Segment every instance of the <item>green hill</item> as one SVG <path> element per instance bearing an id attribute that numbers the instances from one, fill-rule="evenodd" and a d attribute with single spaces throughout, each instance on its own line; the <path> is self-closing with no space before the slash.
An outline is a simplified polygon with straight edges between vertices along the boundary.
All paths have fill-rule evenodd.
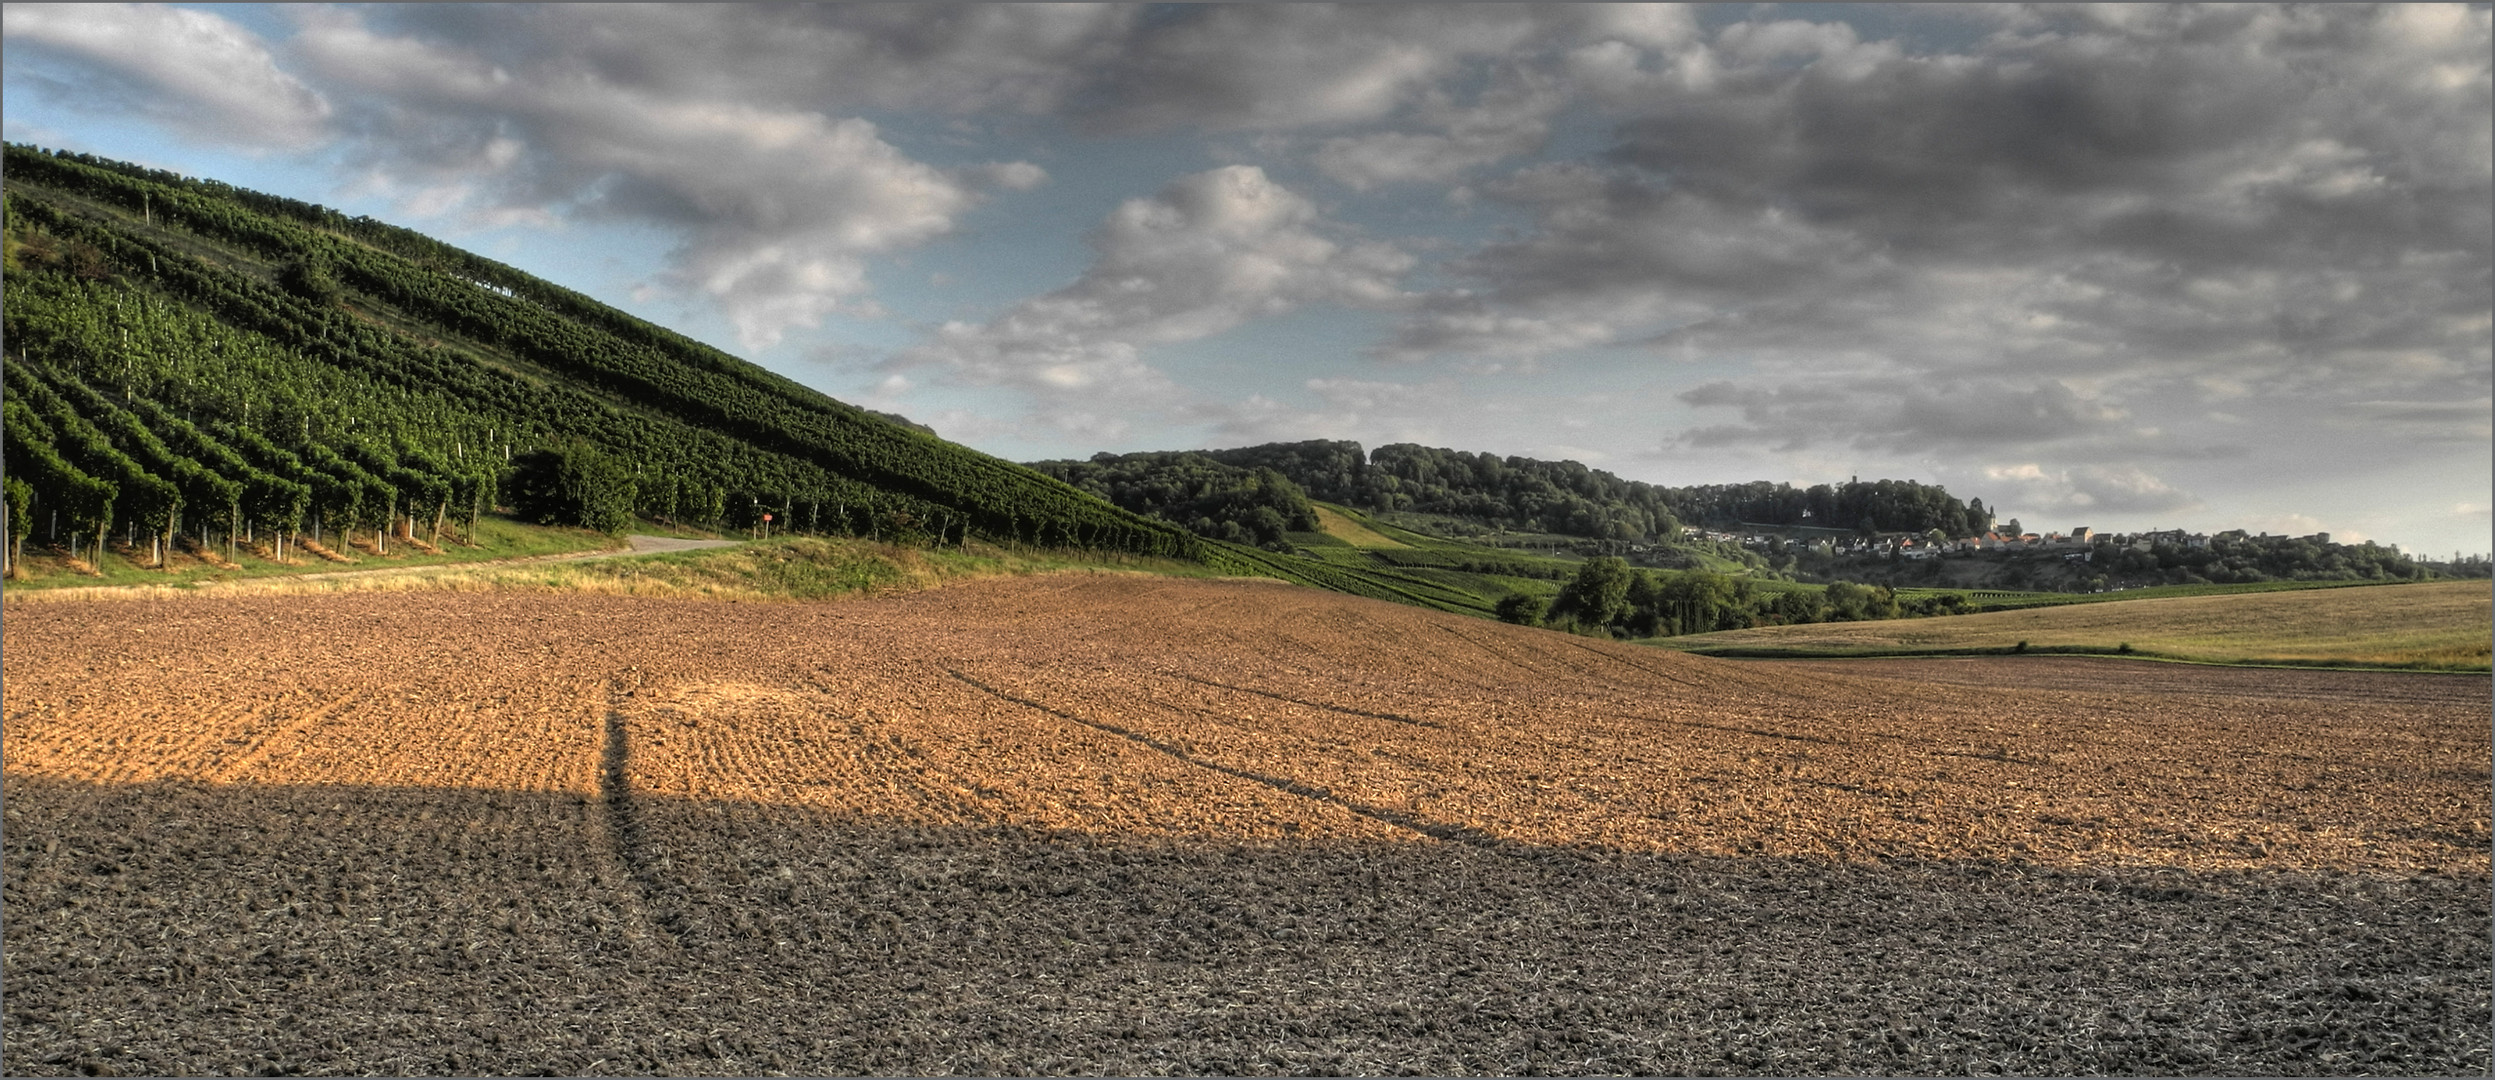
<path id="1" fill-rule="evenodd" d="M 471 529 L 478 514 L 508 503 L 528 518 L 614 528 L 636 516 L 722 530 L 752 527 L 771 514 L 773 529 L 925 542 L 995 541 L 1110 550 L 1230 566 L 1222 549 L 1165 522 L 1133 514 L 1028 468 L 949 443 L 903 421 L 850 406 L 731 356 L 501 264 L 397 227 L 286 199 L 90 157 L 11 146 L 6 151 L 8 257 L 5 278 L 8 509 L 12 550 L 36 529 L 100 555 L 104 535 L 149 553 L 175 537 L 275 536 L 292 542 L 350 531 L 412 538 Z"/>

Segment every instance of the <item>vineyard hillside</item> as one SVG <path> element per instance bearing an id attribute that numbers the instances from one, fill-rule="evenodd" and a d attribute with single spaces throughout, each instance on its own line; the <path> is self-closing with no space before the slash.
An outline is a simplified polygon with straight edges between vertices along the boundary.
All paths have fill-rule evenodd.
<path id="1" fill-rule="evenodd" d="M 242 552 L 241 536 L 280 561 L 354 540 L 432 546 L 473 540 L 479 516 L 506 505 L 524 519 L 617 532 L 637 518 L 715 529 L 867 536 L 927 545 L 981 539 L 1217 563 L 1224 550 L 1027 468 L 951 443 L 902 420 L 848 405 L 722 352 L 497 262 L 370 218 L 104 159 L 11 145 L 6 149 L 7 259 L 5 294 L 8 555 L 19 558 L 28 539 L 96 563 L 113 551 L 136 565 L 159 565 L 174 547 Z"/>

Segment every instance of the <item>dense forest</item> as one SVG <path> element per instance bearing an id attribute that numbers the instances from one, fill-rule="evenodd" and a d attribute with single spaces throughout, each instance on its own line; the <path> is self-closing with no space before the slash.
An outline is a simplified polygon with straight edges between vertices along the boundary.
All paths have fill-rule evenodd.
<path id="1" fill-rule="evenodd" d="M 198 543 L 269 534 L 288 544 L 352 532 L 433 543 L 483 510 L 508 503 L 538 519 L 614 529 L 635 514 L 720 528 L 756 526 L 934 542 L 982 538 L 1203 559 L 1209 550 L 1190 532 L 1126 511 L 1059 481 L 822 395 L 748 363 L 492 261 L 369 218 L 111 161 L 10 145 L 6 150 L 7 509 L 12 552 L 31 534 L 99 553 L 106 535 L 153 551 L 183 535 Z"/>
<path id="2" fill-rule="evenodd" d="M 1282 551 L 1292 550 L 1285 532 L 1314 532 L 1321 526 L 1306 492 L 1273 468 L 1230 466 L 1198 452 L 1152 452 L 1118 455 L 1103 452 L 1086 461 L 1045 461 L 1030 463 L 1030 467 L 1107 500 L 1124 509 L 1179 524 L 1201 536 Z"/>
<path id="3" fill-rule="evenodd" d="M 1759 481 L 1740 484 L 1706 485 L 1666 489 L 1673 510 L 1690 522 L 1717 525 L 1757 524 L 1781 526 L 1812 526 L 1872 533 L 1939 531 L 1952 538 L 1979 535 L 1993 530 L 1996 521 L 1979 497 L 1962 503 L 1941 487 L 1912 481 L 1882 479 L 1797 488 L 1790 484 Z"/>
<path id="4" fill-rule="evenodd" d="M 1300 486 L 1313 498 L 1376 511 L 1406 511 L 1458 518 L 1484 527 L 1622 541 L 1664 541 L 1676 535 L 1682 525 L 1813 525 L 1850 530 L 1895 532 L 1940 530 L 1953 537 L 1988 531 L 1993 519 L 1979 500 L 1962 503 L 1937 486 L 1891 480 L 1796 488 L 1789 484 L 1761 482 L 1676 488 L 1631 481 L 1574 461 L 1550 461 L 1394 443 L 1365 454 L 1357 441 L 1308 441 L 1199 452 L 1208 458 L 1242 468 L 1271 468 Z"/>

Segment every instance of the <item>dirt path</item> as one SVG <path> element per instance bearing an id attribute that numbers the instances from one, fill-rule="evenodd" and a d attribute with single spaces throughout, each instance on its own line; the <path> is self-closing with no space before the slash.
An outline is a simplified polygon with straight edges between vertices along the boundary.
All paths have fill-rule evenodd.
<path id="1" fill-rule="evenodd" d="M 630 545 L 628 550 L 591 555 L 584 558 L 607 558 L 631 555 L 666 553 L 732 547 L 738 545 L 741 541 L 672 538 L 636 534 L 625 537 Z"/>

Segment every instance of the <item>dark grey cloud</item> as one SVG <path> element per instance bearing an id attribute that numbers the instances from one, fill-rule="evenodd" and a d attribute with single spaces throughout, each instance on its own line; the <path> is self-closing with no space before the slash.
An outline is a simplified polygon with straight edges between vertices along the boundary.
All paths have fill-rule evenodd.
<path id="1" fill-rule="evenodd" d="M 1743 423 L 1699 428 L 1685 436 L 1690 445 L 1771 444 L 1790 450 L 1828 443 L 1867 448 L 1908 451 L 1957 449 L 1968 446 L 2006 447 L 2053 442 L 2112 432 L 2125 417 L 2121 411 L 2083 398 L 2061 383 L 2046 381 L 2016 383 L 2003 380 L 1939 383 L 1911 379 L 1870 377 L 1827 380 L 1765 387 L 1718 380 L 1678 394 L 1679 400 L 1699 408 L 1739 409 Z"/>
<path id="2" fill-rule="evenodd" d="M 1424 100 L 1472 60 L 1506 55 L 1544 35 L 1548 14 L 1528 5 L 1400 5 L 1245 4 L 1171 8 L 1166 17 L 1143 25 L 1077 106 L 1084 123 L 1102 130 L 1128 132 L 1180 127 L 1216 131 L 1340 127 L 1380 121 Z"/>
<path id="3" fill-rule="evenodd" d="M 2495 229 L 2490 213 L 2486 13 L 2402 8 L 2219 8 L 2107 16 L 2081 13 L 2003 31 L 1967 55 L 1908 55 L 1889 42 L 1862 42 L 1843 25 L 1738 23 L 1706 42 L 1644 57 L 1648 66 L 1579 72 L 1626 113 L 1606 162 L 1529 168 L 1483 191 L 1532 213 L 1538 226 L 1524 239 L 1492 245 L 1458 268 L 1495 302 L 1519 308 L 1579 304 L 1600 294 L 1634 305 L 1640 292 L 1720 304 L 1729 296 L 1768 306 L 1920 274 L 2051 270 L 2090 287 L 2057 307 L 2067 317 L 2129 298 L 2170 302 L 2194 282 L 2286 293 L 2257 328 L 2276 338 L 2326 338 L 2334 320 L 2375 332 L 2416 312 L 2482 308 Z M 2338 282 L 2357 275 L 2392 287 L 2373 297 L 2333 299 Z M 2366 316 L 2395 294 L 2401 309 L 2377 321 Z M 2231 339 L 2248 329 L 2213 309 Z"/>
<path id="4" fill-rule="evenodd" d="M 2368 400 L 2348 403 L 2334 419 L 2333 426 L 2356 429 L 2372 436 L 2393 438 L 2405 443 L 2477 446 L 2481 449 L 2495 434 L 2495 399 L 2481 398 L 2441 401 Z"/>
<path id="5" fill-rule="evenodd" d="M 655 95 L 739 100 L 759 107 L 845 112 L 868 108 L 969 113 L 990 109 L 1032 114 L 1054 112 L 1122 56 L 1141 15 L 1133 6 L 1060 4 L 545 4 L 501 5 L 427 4 L 389 7 L 371 14 L 375 28 L 473 56 L 513 72 L 554 67 L 584 82 L 634 88 Z"/>
<path id="6" fill-rule="evenodd" d="M 1702 420 L 1670 441 L 1676 447 L 1911 454 L 1938 449 L 2015 470 L 2038 505 L 2172 511 L 2195 501 L 2139 466 L 2231 456 L 2286 431 L 2364 424 L 2399 444 L 2485 438 L 2495 272 L 2488 13 L 2484 8 L 2413 6 L 2017 8 L 1970 13 L 1994 25 L 1968 43 L 1911 49 L 1837 23 L 1757 17 L 1643 46 L 1609 40 L 1567 53 L 1572 85 L 1615 116 L 1611 149 L 1594 159 L 1533 165 L 1474 186 L 1482 196 L 1527 215 L 1531 226 L 1446 265 L 1459 286 L 1425 299 L 1380 353 L 1407 360 L 1447 354 L 1538 355 L 1607 342 L 1640 343 L 1666 358 L 1750 368 L 1678 395 Z M 2202 431 L 2227 409 L 2259 418 L 2237 429 Z M 2397 403 L 2463 402 L 2424 413 Z"/>

